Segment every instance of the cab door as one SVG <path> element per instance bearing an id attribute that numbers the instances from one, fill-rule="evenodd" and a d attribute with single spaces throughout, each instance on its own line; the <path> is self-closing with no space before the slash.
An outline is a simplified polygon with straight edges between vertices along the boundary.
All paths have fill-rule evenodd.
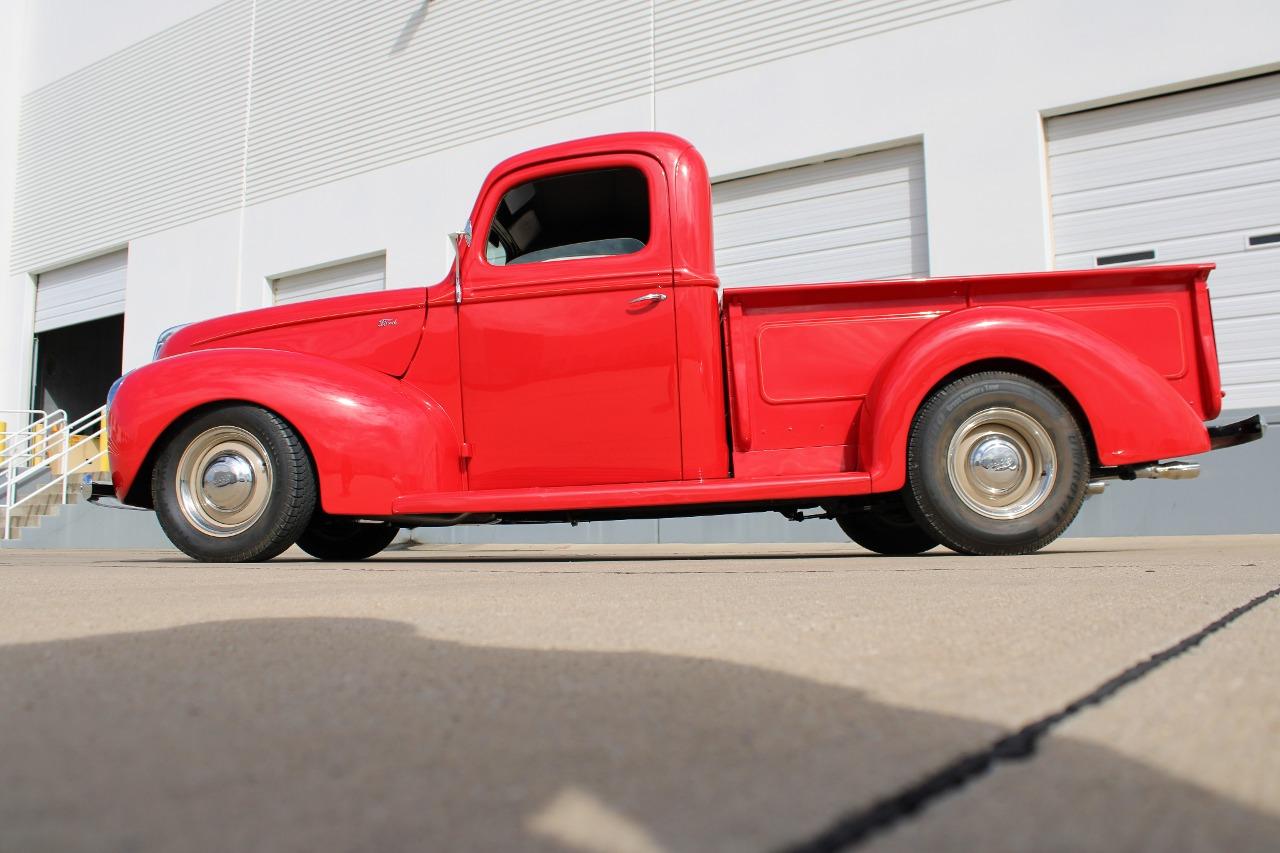
<path id="1" fill-rule="evenodd" d="M 469 448 L 468 475 L 471 489 L 542 487 L 677 480 L 681 475 L 672 266 L 665 176 L 657 160 L 637 154 L 586 157 L 523 168 L 494 183 L 479 206 L 471 245 L 464 250 L 459 325 L 464 431 Z"/>

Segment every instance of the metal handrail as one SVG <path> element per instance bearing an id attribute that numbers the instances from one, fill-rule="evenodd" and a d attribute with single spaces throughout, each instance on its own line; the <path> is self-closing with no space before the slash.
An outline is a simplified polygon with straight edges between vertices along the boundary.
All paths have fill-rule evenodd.
<path id="1" fill-rule="evenodd" d="M 42 424 L 47 423 L 52 416 L 60 416 L 65 417 L 65 412 L 60 409 L 48 413 L 44 410 L 24 409 L 0 409 L 0 415 L 6 416 L 15 414 L 23 416 L 25 422 L 23 429 L 7 430 L 2 431 L 8 434 L 29 434 L 40 429 Z M 32 419 L 30 415 L 39 415 Z"/>
<path id="2" fill-rule="evenodd" d="M 67 425 L 67 430 L 73 434 L 77 434 L 91 422 L 96 423 L 100 421 L 106 407 L 102 406 L 84 415 Z"/>
<path id="3" fill-rule="evenodd" d="M 97 437 L 105 428 L 102 421 L 106 406 L 102 406 L 69 423 L 65 411 L 60 409 L 49 413 L 45 419 L 45 428 L 34 430 L 13 431 L 5 434 L 29 436 L 33 433 L 40 439 L 38 443 L 28 447 L 25 453 L 17 457 L 35 461 L 29 466 L 19 466 L 15 457 L 6 468 L 20 467 L 40 469 L 53 462 L 54 458 L 44 459 L 43 455 L 50 445 L 60 439 L 65 452 L 70 442 L 68 438 L 72 435 L 80 435 L 87 440 Z M 94 424 L 95 432 L 85 436 L 83 432 L 89 424 Z"/>
<path id="4" fill-rule="evenodd" d="M 26 409 L 4 409 L 0 408 L 0 415 L 11 415 L 16 414 L 29 416 L 30 415 L 38 415 L 43 416 L 47 414 L 46 410 Z"/>
<path id="5" fill-rule="evenodd" d="M 27 416 L 34 415 L 39 415 L 43 417 L 47 414 L 46 410 L 26 409 L 0 409 L 0 416 L 14 415 L 14 414 Z"/>
<path id="6" fill-rule="evenodd" d="M 90 424 L 100 420 L 105 407 L 100 407 L 73 421 L 68 422 L 66 412 L 60 409 L 49 413 L 34 421 L 24 430 L 5 430 L 0 436 L 0 447 L 6 446 L 13 437 L 36 441 L 29 443 L 24 455 L 28 457 L 37 456 L 58 438 L 58 433 L 64 431 L 69 435 L 82 433 Z"/>
<path id="7" fill-rule="evenodd" d="M 18 439 L 23 449 L 21 455 L 28 457 L 39 457 L 55 439 L 64 422 L 61 420 L 51 419 L 46 426 L 30 430 L 14 431 L 7 434 Z"/>
<path id="8" fill-rule="evenodd" d="M 68 497 L 68 485 L 71 477 L 98 464 L 107 455 L 105 419 L 105 405 L 71 422 L 66 421 L 66 413 L 61 410 L 44 416 L 45 424 L 53 428 L 56 434 L 47 434 L 41 446 L 43 451 L 48 451 L 51 442 L 60 439 L 60 449 L 51 455 L 39 456 L 38 463 L 28 466 L 18 466 L 19 459 L 36 460 L 38 455 L 29 452 L 9 459 L 4 465 L 4 476 L 0 480 L 3 490 L 3 526 L 0 530 L 0 540 L 12 539 L 12 521 L 14 510 L 56 487 L 61 489 L 61 503 L 65 504 Z M 97 441 L 98 451 L 68 466 L 70 454 L 80 446 L 71 442 L 71 435 L 79 435 L 87 442 Z M 53 472 L 56 467 L 62 470 L 50 481 L 18 499 L 16 492 L 19 484 L 33 479 L 45 471 Z M 60 419 L 51 423 L 51 414 L 60 414 Z"/>
<path id="9" fill-rule="evenodd" d="M 12 413 L 28 415 L 38 414 L 41 416 L 29 421 L 23 430 L 6 430 L 0 438 L 0 463 L 6 458 L 16 456 L 25 460 L 37 460 L 45 452 L 57 432 L 66 422 L 67 415 L 64 410 L 58 409 L 47 413 L 42 410 L 4 410 Z"/>

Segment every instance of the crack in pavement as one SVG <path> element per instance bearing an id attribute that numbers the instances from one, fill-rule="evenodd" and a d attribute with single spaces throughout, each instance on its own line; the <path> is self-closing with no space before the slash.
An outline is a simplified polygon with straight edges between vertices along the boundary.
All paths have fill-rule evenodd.
<path id="1" fill-rule="evenodd" d="M 1279 586 L 1239 606 L 1195 633 L 1133 665 L 1057 711 L 993 742 L 983 750 L 963 755 L 919 781 L 865 807 L 845 814 L 811 838 L 780 848 L 785 853 L 832 853 L 858 846 L 919 814 L 933 802 L 988 774 L 1000 763 L 1025 760 L 1034 755 L 1040 742 L 1054 727 L 1091 706 L 1099 705 L 1121 690 L 1198 645 L 1207 638 L 1269 600 L 1280 596 Z"/>

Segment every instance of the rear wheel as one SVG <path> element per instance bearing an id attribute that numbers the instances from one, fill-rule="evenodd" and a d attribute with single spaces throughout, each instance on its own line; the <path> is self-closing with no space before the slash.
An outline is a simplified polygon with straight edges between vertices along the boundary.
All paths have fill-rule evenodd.
<path id="1" fill-rule="evenodd" d="M 332 561 L 351 561 L 362 560 L 375 555 L 385 549 L 394 538 L 399 528 L 384 522 L 363 522 L 355 519 L 322 515 L 317 513 L 297 542 L 299 548 L 317 559 Z"/>
<path id="2" fill-rule="evenodd" d="M 304 530 L 316 506 L 317 489 L 310 459 L 295 431 L 274 414 L 254 406 L 240 405 L 204 412 L 181 429 L 166 446 L 157 461 L 152 482 L 153 503 L 161 527 L 173 544 L 189 556 L 202 561 L 242 562 L 268 560 L 287 549 Z"/>
<path id="3" fill-rule="evenodd" d="M 1090 468 L 1084 437 L 1072 411 L 1049 388 L 1027 377 L 1007 372 L 986 372 L 960 378 L 934 393 L 921 408 L 911 430 L 908 449 L 908 506 L 921 528 L 952 549 L 965 554 L 1002 555 L 1031 553 L 1057 538 L 1075 518 L 1084 499 Z"/>
<path id="4" fill-rule="evenodd" d="M 888 505 L 850 511 L 836 516 L 837 524 L 854 542 L 866 549 L 882 555 L 894 556 L 919 554 L 938 546 L 939 541 L 919 525 L 899 501 Z"/>

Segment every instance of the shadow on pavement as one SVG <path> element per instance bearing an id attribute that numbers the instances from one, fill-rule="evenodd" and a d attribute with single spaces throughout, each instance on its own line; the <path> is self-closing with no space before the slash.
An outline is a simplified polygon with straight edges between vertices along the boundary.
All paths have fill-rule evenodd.
<path id="1" fill-rule="evenodd" d="M 862 693 L 753 667 L 655 654 L 489 648 L 423 638 L 402 622 L 317 618 L 215 622 L 166 630 L 5 647 L 0 657 L 0 850 L 42 850 L 760 850 L 806 839 L 844 813 L 925 775 L 960 752 L 979 749 L 1000 733 L 985 723 L 882 705 Z M 1060 739 L 1053 746 L 1053 787 L 1024 785 L 1006 801 L 984 802 L 984 826 L 965 837 L 968 845 L 998 838 L 1006 819 L 1031 827 L 1021 840 L 1037 848 L 1072 848 L 1071 826 L 1087 822 L 1148 839 L 1146 824 L 1125 827 L 1124 814 L 1156 814 L 1162 838 L 1196 837 L 1222 850 L 1262 846 L 1280 836 L 1280 822 L 1097 746 Z M 1037 808 L 1071 819 L 1027 823 Z M 1077 797 L 1075 792 L 1101 790 L 1106 797 Z"/>
<path id="2" fill-rule="evenodd" d="M 358 564 L 364 565 L 425 563 L 429 564 L 578 563 L 724 562 L 745 560 L 769 561 L 821 560 L 825 561 L 866 560 L 882 562 L 885 567 L 912 565 L 908 561 L 922 559 L 937 560 L 951 558 L 950 565 L 956 568 L 990 568 L 992 559 L 1002 561 L 999 566 L 1015 560 L 1033 561 L 1042 558 L 1037 554 L 994 558 L 966 557 L 941 548 L 921 554 L 904 557 L 891 557 L 860 550 L 837 551 L 823 550 L 768 551 L 728 550 L 722 547 L 704 552 L 668 551 L 656 545 L 642 550 L 619 552 L 602 549 L 573 551 L 532 547 L 528 550 L 510 550 L 490 551 L 479 547 L 463 550 L 438 551 L 410 549 L 390 550 Z M 293 552 L 253 566 L 290 565 L 307 565 L 324 566 L 326 562 Z M 144 558 L 120 559 L 119 563 L 199 564 L 195 560 L 175 551 L 172 555 Z M 1058 548 L 1043 555 L 1107 555 L 1129 549 L 1080 549 Z"/>

